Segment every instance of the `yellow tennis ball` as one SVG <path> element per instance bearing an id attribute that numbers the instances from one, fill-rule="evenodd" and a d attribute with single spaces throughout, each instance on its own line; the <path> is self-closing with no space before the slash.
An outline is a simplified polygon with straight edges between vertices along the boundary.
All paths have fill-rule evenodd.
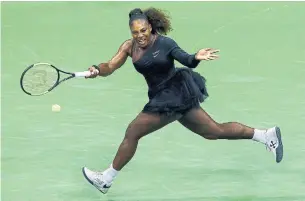
<path id="1" fill-rule="evenodd" d="M 55 112 L 59 112 L 61 110 L 61 106 L 57 104 L 53 104 L 55 105 L 52 105 L 52 111 Z"/>

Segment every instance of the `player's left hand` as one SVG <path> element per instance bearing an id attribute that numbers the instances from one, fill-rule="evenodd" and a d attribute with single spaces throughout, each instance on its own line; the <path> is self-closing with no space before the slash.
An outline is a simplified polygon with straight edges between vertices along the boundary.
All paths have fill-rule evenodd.
<path id="1" fill-rule="evenodd" d="M 204 48 L 206 49 L 202 49 L 197 52 L 195 56 L 195 59 L 200 60 L 214 60 L 220 57 L 214 53 L 220 52 L 218 51 L 220 50 L 216 50 L 211 48 Z"/>

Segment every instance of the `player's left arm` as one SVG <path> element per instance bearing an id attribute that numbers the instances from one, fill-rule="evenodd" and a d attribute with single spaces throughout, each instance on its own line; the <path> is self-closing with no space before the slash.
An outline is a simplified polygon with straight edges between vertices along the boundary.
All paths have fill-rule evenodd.
<path id="1" fill-rule="evenodd" d="M 179 62 L 184 65 L 190 68 L 194 68 L 197 67 L 201 60 L 213 60 L 218 58 L 218 55 L 214 54 L 216 53 L 220 50 L 215 50 L 211 48 L 202 49 L 200 50 L 195 54 L 190 54 L 188 53 L 178 46 L 178 45 L 173 39 L 167 38 L 167 40 L 166 42 L 169 48 L 169 52 L 172 57 Z"/>

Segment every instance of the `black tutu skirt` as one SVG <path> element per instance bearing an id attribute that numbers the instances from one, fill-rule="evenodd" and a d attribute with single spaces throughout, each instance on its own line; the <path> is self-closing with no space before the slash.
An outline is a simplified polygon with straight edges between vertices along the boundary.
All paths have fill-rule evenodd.
<path id="1" fill-rule="evenodd" d="M 149 97 L 149 102 L 143 107 L 143 112 L 163 114 L 168 115 L 178 114 L 183 114 L 195 107 L 199 107 L 200 103 L 204 102 L 208 95 L 206 87 L 206 79 L 198 73 L 189 68 L 176 68 L 173 74 L 166 80 L 157 86 L 152 89 L 149 89 L 148 95 Z"/>

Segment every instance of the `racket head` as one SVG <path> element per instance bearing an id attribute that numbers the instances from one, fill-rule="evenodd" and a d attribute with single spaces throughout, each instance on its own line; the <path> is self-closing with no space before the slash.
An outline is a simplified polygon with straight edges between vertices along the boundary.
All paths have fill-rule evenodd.
<path id="1" fill-rule="evenodd" d="M 60 73 L 58 69 L 54 66 L 52 64 L 46 63 L 35 63 L 26 68 L 22 74 L 20 80 L 20 85 L 23 91 L 27 94 L 33 96 L 40 96 L 45 94 L 51 91 L 54 87 L 58 85 L 60 77 Z"/>

